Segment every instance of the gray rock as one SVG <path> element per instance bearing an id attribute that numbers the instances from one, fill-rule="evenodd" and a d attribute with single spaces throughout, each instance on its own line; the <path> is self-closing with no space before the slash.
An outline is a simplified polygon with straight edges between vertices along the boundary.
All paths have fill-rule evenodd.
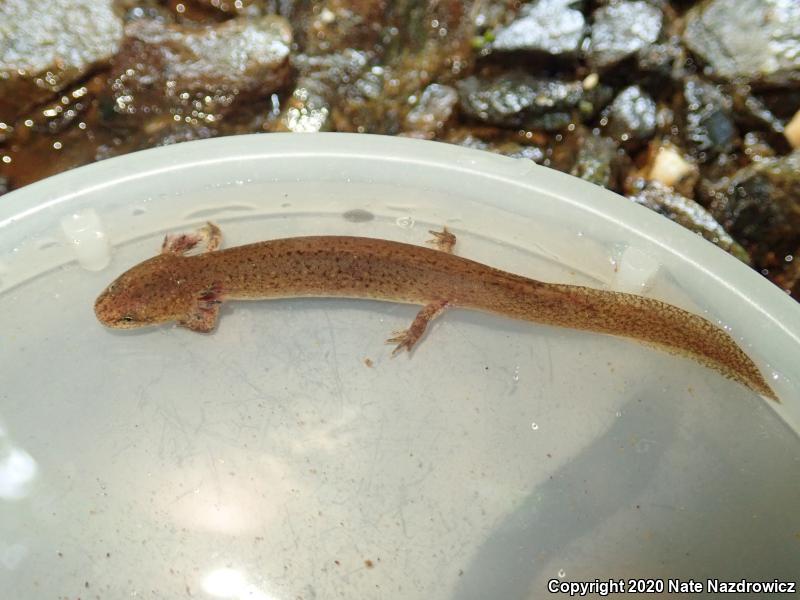
<path id="1" fill-rule="evenodd" d="M 458 94 L 454 87 L 435 83 L 427 86 L 421 95 L 417 104 L 409 111 L 404 121 L 404 131 L 419 134 L 424 137 L 432 137 L 443 128 L 445 123 L 449 120 L 458 101 Z"/>
<path id="2" fill-rule="evenodd" d="M 765 134 L 758 132 L 747 132 L 742 139 L 742 148 L 745 156 L 749 158 L 751 162 L 760 162 L 762 159 L 775 157 L 776 153 L 766 138 Z"/>
<path id="3" fill-rule="evenodd" d="M 607 127 L 606 131 L 613 138 L 621 142 L 641 142 L 651 137 L 656 129 L 656 102 L 638 86 L 634 85 L 626 88 L 620 92 L 606 111 Z"/>
<path id="4" fill-rule="evenodd" d="M 586 135 L 581 140 L 575 163 L 570 171 L 572 175 L 579 177 L 596 185 L 611 189 L 615 187 L 619 164 L 618 146 L 610 139 L 602 136 Z"/>
<path id="5" fill-rule="evenodd" d="M 491 2 L 476 2 L 472 11 L 471 19 L 471 23 L 473 31 L 495 31 L 511 23 L 518 15 L 520 9 L 518 0 L 495 0 Z"/>
<path id="6" fill-rule="evenodd" d="M 115 13 L 113 0 L 3 0 L 0 4 L 0 122 L 11 123 L 24 112 L 57 93 L 98 65 L 106 63 L 118 49 L 123 35 L 122 21 Z"/>
<path id="7" fill-rule="evenodd" d="M 278 131 L 301 132 L 311 132 L 326 131 L 331 129 L 332 106 L 338 98 L 345 95 L 352 84 L 361 79 L 363 73 L 367 70 L 370 57 L 367 53 L 348 49 L 338 53 L 325 55 L 300 55 L 295 58 L 294 65 L 300 74 L 294 91 L 282 113 L 278 127 Z"/>
<path id="8" fill-rule="evenodd" d="M 159 21 L 145 20 L 132 21 L 125 27 L 125 40 L 119 53 L 113 61 L 110 75 L 113 112 L 126 122 L 151 121 L 155 116 L 166 115 L 175 120 L 197 125 L 213 124 L 233 109 L 239 100 L 263 97 L 287 83 L 289 76 L 288 58 L 291 33 L 288 23 L 282 17 L 265 17 L 251 20 L 236 19 L 201 29 L 190 26 L 164 24 Z"/>
<path id="9" fill-rule="evenodd" d="M 796 150 L 791 154 L 777 158 L 766 158 L 738 171 L 715 196 L 711 206 L 712 214 L 742 243 L 759 248 L 756 252 L 757 263 L 769 262 L 770 255 L 794 254 L 800 246 L 800 150 Z"/>
<path id="10" fill-rule="evenodd" d="M 497 51 L 529 51 L 546 53 L 552 55 L 574 54 L 578 51 L 586 29 L 584 16 L 581 12 L 571 7 L 575 0 L 538 0 L 531 4 L 524 5 L 520 12 L 520 17 L 504 28 L 497 31 L 491 47 Z"/>
<path id="11" fill-rule="evenodd" d="M 666 41 L 646 46 L 636 53 L 636 67 L 655 86 L 669 84 L 671 80 L 677 80 L 682 76 L 681 61 L 684 51 L 681 47 L 679 36 L 671 36 Z"/>
<path id="12" fill-rule="evenodd" d="M 582 121 L 590 118 L 600 110 L 610 98 L 610 88 L 599 84 L 586 91 L 581 82 L 568 82 L 552 79 L 541 79 L 519 72 L 511 72 L 489 79 L 470 77 L 463 80 L 458 85 L 461 109 L 466 115 L 489 124 L 554 131 L 565 127 L 575 120 Z"/>
<path id="13" fill-rule="evenodd" d="M 166 4 L 157 0 L 115 0 L 115 5 L 118 13 L 123 15 L 123 21 L 127 23 L 134 20 L 144 19 L 153 20 L 159 20 L 165 23 L 173 23 L 175 20 L 174 13 Z"/>
<path id="14" fill-rule="evenodd" d="M 596 10 L 593 14 L 593 19 L 588 58 L 591 65 L 599 69 L 608 68 L 655 42 L 661 31 L 663 18 L 662 11 L 645 1 L 621 1 L 617 0 Z"/>
<path id="15" fill-rule="evenodd" d="M 546 155 L 542 149 L 536 146 L 528 145 L 521 145 L 517 148 L 514 148 L 510 143 L 509 145 L 500 147 L 499 152 L 508 157 L 529 160 L 539 164 L 544 162 Z"/>
<path id="16" fill-rule="evenodd" d="M 225 13 L 239 14 L 246 13 L 253 8 L 255 8 L 263 2 L 256 0 L 188 0 L 189 3 L 198 5 L 206 9 L 213 9 Z"/>
<path id="17" fill-rule="evenodd" d="M 800 3 L 796 0 L 708 0 L 689 11 L 683 39 L 688 48 L 708 64 L 716 75 L 725 79 L 781 86 L 800 84 Z"/>
<path id="18" fill-rule="evenodd" d="M 697 78 L 686 78 L 683 92 L 686 110 L 684 135 L 699 159 L 706 160 L 722 153 L 730 152 L 734 147 L 738 134 L 732 115 L 732 101 L 713 85 Z"/>
<path id="19" fill-rule="evenodd" d="M 279 127 L 295 131 L 331 128 L 340 131 L 398 134 L 403 132 L 412 97 L 420 98 L 427 86 L 434 82 L 446 84 L 471 67 L 474 54 L 471 42 L 475 32 L 472 20 L 479 11 L 472 1 L 446 0 L 435 2 L 375 2 L 371 0 L 338 0 L 323 6 L 318 2 L 286 2 L 307 13 L 306 17 L 291 20 L 304 56 L 294 62 L 298 72 L 298 85 Z"/>
<path id="20" fill-rule="evenodd" d="M 546 157 L 546 150 L 533 142 L 521 143 L 518 137 L 515 133 L 502 130 L 474 131 L 467 129 L 457 128 L 449 131 L 443 141 L 470 148 L 492 152 L 513 158 L 525 159 L 540 164 L 544 162 Z"/>
<path id="21" fill-rule="evenodd" d="M 746 263 L 750 264 L 750 257 L 743 247 L 738 244 L 716 219 L 703 207 L 695 201 L 679 194 L 673 190 L 656 182 L 650 182 L 642 191 L 629 198 L 632 200 L 699 234 L 706 239 Z"/>
<path id="22" fill-rule="evenodd" d="M 734 113 L 733 115 L 736 119 L 747 127 L 753 127 L 762 128 L 776 134 L 782 134 L 784 131 L 784 123 L 760 100 L 756 97 L 748 93 L 749 86 L 745 86 L 744 89 L 735 89 L 732 94 L 733 99 Z"/>

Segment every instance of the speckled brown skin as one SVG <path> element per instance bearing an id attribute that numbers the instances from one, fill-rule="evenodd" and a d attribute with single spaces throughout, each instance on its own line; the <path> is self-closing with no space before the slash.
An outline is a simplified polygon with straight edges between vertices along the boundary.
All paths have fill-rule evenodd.
<path id="1" fill-rule="evenodd" d="M 391 241 L 354 237 L 322 236 L 274 240 L 191 256 L 169 251 L 139 264 L 122 275 L 101 294 L 94 307 L 99 320 L 107 326 L 121 328 L 139 327 L 173 321 L 197 331 L 210 331 L 215 326 L 221 301 L 303 297 L 339 297 L 372 299 L 429 306 L 444 302 L 448 306 L 485 311 L 516 319 L 631 338 L 693 358 L 773 400 L 778 400 L 752 360 L 742 351 L 728 334 L 703 318 L 657 300 L 634 295 L 575 286 L 545 283 L 515 275 L 445 252 Z"/>

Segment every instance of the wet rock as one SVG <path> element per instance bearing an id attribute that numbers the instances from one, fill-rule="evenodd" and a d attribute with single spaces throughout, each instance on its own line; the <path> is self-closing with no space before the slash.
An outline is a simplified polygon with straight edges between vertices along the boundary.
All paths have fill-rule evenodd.
<path id="1" fill-rule="evenodd" d="M 496 51 L 518 51 L 537 52 L 553 55 L 571 55 L 577 52 L 585 33 L 586 26 L 583 14 L 571 7 L 575 0 L 539 0 L 523 6 L 519 17 L 509 25 L 497 31 L 491 48 Z"/>
<path id="2" fill-rule="evenodd" d="M 579 177 L 597 185 L 616 191 L 621 191 L 622 173 L 630 168 L 629 160 L 614 141 L 607 137 L 600 135 L 598 131 L 580 125 L 565 132 L 549 136 L 544 165 L 557 170 Z"/>
<path id="3" fill-rule="evenodd" d="M 195 4 L 201 7 L 209 9 L 215 9 L 224 13 L 230 13 L 234 14 L 247 12 L 253 5 L 260 4 L 259 0 L 188 0 L 188 4 Z"/>
<path id="4" fill-rule="evenodd" d="M 198 125 L 216 123 L 235 108 L 238 102 L 264 97 L 287 82 L 289 75 L 288 57 L 291 33 L 287 22 L 278 16 L 250 20 L 234 20 L 202 29 L 186 25 L 165 25 L 159 21 L 139 20 L 129 23 L 125 29 L 125 40 L 120 52 L 113 60 L 110 79 L 112 97 L 104 99 L 105 104 L 123 123 L 148 122 L 163 115 L 171 117 L 176 121 Z"/>
<path id="5" fill-rule="evenodd" d="M 545 160 L 546 152 L 537 146 L 517 144 L 510 142 L 506 144 L 498 146 L 493 150 L 509 157 L 521 159 L 530 160 L 538 164 L 542 164 Z"/>
<path id="6" fill-rule="evenodd" d="M 619 150 L 613 140 L 602 136 L 586 135 L 580 141 L 575 163 L 569 173 L 573 175 L 600 186 L 610 189 L 616 189 L 617 185 L 619 165 L 620 161 Z"/>
<path id="7" fill-rule="evenodd" d="M 776 153 L 774 149 L 770 146 L 763 133 L 757 132 L 748 132 L 743 136 L 742 143 L 742 147 L 745 155 L 753 162 L 759 162 L 766 158 L 774 157 Z"/>
<path id="8" fill-rule="evenodd" d="M 564 128 L 575 120 L 584 121 L 595 115 L 610 99 L 610 87 L 599 84 L 586 89 L 582 82 L 568 82 L 552 79 L 541 79 L 519 72 L 510 72 L 487 80 L 469 76 L 458 85 L 461 109 L 468 116 L 490 124 L 553 131 Z"/>
<path id="9" fill-rule="evenodd" d="M 504 155 L 510 157 L 531 160 L 539 164 L 543 163 L 546 158 L 546 148 L 547 140 L 540 135 L 533 139 L 524 138 L 518 134 L 495 128 L 480 128 L 476 129 L 458 128 L 448 132 L 443 141 L 474 149 L 482 150 Z"/>
<path id="10" fill-rule="evenodd" d="M 607 121 L 606 131 L 608 135 L 618 141 L 632 145 L 648 139 L 653 135 L 656 129 L 656 102 L 638 86 L 634 85 L 621 91 L 604 113 L 604 117 Z"/>
<path id="11" fill-rule="evenodd" d="M 176 127 L 165 128 L 164 132 L 154 132 L 149 138 L 146 144 L 147 147 L 165 146 L 184 142 L 211 138 L 217 136 L 218 132 L 216 129 L 204 126 L 193 126 L 189 124 L 183 124 Z"/>
<path id="12" fill-rule="evenodd" d="M 312 91 L 314 85 L 313 80 L 300 80 L 301 86 L 295 89 L 288 100 L 275 131 L 303 133 L 309 133 L 329 131 L 333 128 L 330 121 L 330 103 L 326 96 L 321 95 Z"/>
<path id="13" fill-rule="evenodd" d="M 0 122 L 11 123 L 22 113 L 51 97 L 99 65 L 106 63 L 118 49 L 123 33 L 122 22 L 115 13 L 113 0 L 3 0 L 0 4 Z"/>
<path id="14" fill-rule="evenodd" d="M 652 89 L 674 80 L 678 80 L 682 74 L 680 67 L 684 52 L 680 45 L 680 37 L 671 35 L 665 42 L 649 45 L 636 52 L 636 68 L 642 75 L 641 82 L 648 82 Z"/>
<path id="15" fill-rule="evenodd" d="M 336 99 L 346 94 L 348 87 L 358 80 L 367 69 L 371 58 L 369 54 L 351 49 L 339 53 L 326 55 L 301 55 L 295 58 L 294 64 L 300 73 L 295 89 L 282 113 L 278 127 L 278 131 L 303 132 L 327 131 L 332 129 L 331 117 L 332 105 L 336 103 Z"/>
<path id="16" fill-rule="evenodd" d="M 775 283 L 784 289 L 788 291 L 795 300 L 800 300 L 800 251 L 797 254 L 784 256 L 784 262 L 788 262 L 785 272 L 775 279 Z"/>
<path id="17" fill-rule="evenodd" d="M 451 84 L 468 70 L 475 57 L 471 46 L 473 10 L 479 3 L 468 0 L 442 0 L 435 2 L 418 2 L 414 0 L 402 0 L 390 4 L 389 25 L 381 39 L 385 47 L 380 56 L 381 73 L 369 71 L 349 90 L 344 102 L 336 106 L 335 119 L 337 130 L 393 134 L 401 132 L 406 115 L 414 105 L 408 101 L 414 97 L 418 98 L 431 83 Z"/>
<path id="18" fill-rule="evenodd" d="M 685 128 L 684 135 L 700 161 L 704 161 L 720 154 L 729 152 L 734 148 L 738 134 L 732 115 L 732 103 L 730 98 L 720 92 L 717 87 L 698 78 L 688 78 L 685 82 L 683 92 L 685 107 Z"/>
<path id="19" fill-rule="evenodd" d="M 143 148 L 160 147 L 190 141 L 206 139 L 219 135 L 219 131 L 215 128 L 183 122 L 177 123 L 166 117 L 149 122 L 147 128 L 134 136 L 105 139 L 98 145 L 94 155 L 91 160 L 98 161 L 128 153 Z"/>
<path id="20" fill-rule="evenodd" d="M 769 265 L 770 254 L 781 256 L 795 252 L 800 246 L 800 150 L 796 150 L 790 154 L 777 158 L 766 158 L 740 170 L 724 183 L 714 197 L 711 207 L 712 213 L 734 237 L 746 247 L 751 248 L 758 265 Z"/>
<path id="21" fill-rule="evenodd" d="M 598 8 L 593 14 L 593 23 L 588 51 L 588 60 L 594 68 L 603 69 L 611 67 L 656 41 L 661 31 L 663 18 L 662 12 L 650 3 L 643 0 L 635 1 L 623 1 L 619 0 Z"/>
<path id="22" fill-rule="evenodd" d="M 800 2 L 793 0 L 707 0 L 689 11 L 683 38 L 685 44 L 710 67 L 715 75 L 724 79 L 779 86 L 800 84 Z"/>
<path id="23" fill-rule="evenodd" d="M 468 148 L 479 150 L 493 151 L 491 143 L 467 130 L 459 130 L 450 132 L 443 140 L 443 141 Z"/>
<path id="24" fill-rule="evenodd" d="M 374 50 L 381 42 L 382 33 L 391 19 L 392 4 L 386 0 L 327 0 L 323 2 L 302 2 L 278 0 L 273 3 L 278 10 L 289 19 L 301 53 L 312 56 L 339 53 L 351 48 L 366 52 Z"/>
<path id="25" fill-rule="evenodd" d="M 495 31 L 500 29 L 508 25 L 515 20 L 519 13 L 520 9 L 518 0 L 496 0 L 492 2 L 479 2 L 475 4 L 475 8 L 472 20 L 473 29 L 478 32 Z"/>
<path id="26" fill-rule="evenodd" d="M 696 202 L 679 194 L 673 190 L 656 182 L 651 182 L 639 193 L 629 197 L 634 201 L 699 234 L 706 239 L 746 263 L 750 264 L 750 258 L 746 250 L 740 246 L 713 216 L 704 208 Z"/>
<path id="27" fill-rule="evenodd" d="M 458 94 L 454 87 L 434 83 L 426 87 L 415 106 L 409 112 L 406 116 L 404 124 L 404 130 L 425 138 L 433 138 L 438 131 L 442 130 L 446 122 L 451 118 L 454 108 L 458 101 Z"/>
<path id="28" fill-rule="evenodd" d="M 758 98 L 774 115 L 785 122 L 791 119 L 800 107 L 800 86 L 793 88 L 775 88 L 758 90 Z"/>
<path id="29" fill-rule="evenodd" d="M 478 32 L 489 30 L 495 31 L 508 25 L 518 17 L 523 4 L 517 0 L 495 0 L 491 2 L 476 2 L 470 18 L 473 31 Z"/>
<path id="30" fill-rule="evenodd" d="M 51 133 L 46 126 L 41 128 L 29 127 L 24 123 L 14 131 L 14 137 L 6 147 L 7 153 L 12 160 L 8 165 L 0 165 L 0 171 L 7 177 L 9 189 L 14 190 L 46 177 L 96 160 L 96 147 L 105 143 L 113 143 L 115 136 L 102 127 L 88 126 L 84 129 L 76 126 L 68 127 L 55 134 Z M 120 144 L 126 141 L 120 136 Z"/>
<path id="31" fill-rule="evenodd" d="M 87 117 L 96 103 L 96 97 L 106 83 L 105 78 L 101 75 L 97 75 L 73 87 L 61 91 L 58 97 L 38 106 L 33 110 L 22 115 L 19 120 L 21 125 L 16 129 L 21 139 L 26 142 L 28 133 L 33 132 L 56 134 L 63 131 L 77 122 Z"/>
<path id="32" fill-rule="evenodd" d="M 447 84 L 467 69 L 473 54 L 470 43 L 472 35 L 472 2 L 450 0 L 428 3 L 405 0 L 392 3 L 372 0 L 332 0 L 310 20 L 313 36 L 306 32 L 303 43 L 306 48 L 303 61 L 294 61 L 299 71 L 298 84 L 286 115 L 315 111 L 319 114 L 326 113 L 322 128 L 344 131 L 396 134 L 403 132 L 407 115 L 414 107 L 413 98 L 420 98 L 431 83 Z M 307 131 L 320 120 L 301 119 L 298 124 Z M 281 118 L 281 128 L 297 130 L 288 118 Z M 307 98 L 314 103 L 309 108 Z"/>
<path id="33" fill-rule="evenodd" d="M 736 120 L 746 126 L 760 128 L 775 134 L 782 134 L 784 131 L 784 124 L 778 117 L 774 115 L 764 103 L 755 96 L 749 93 L 749 88 L 735 88 L 732 94 L 734 111 L 733 115 Z"/>
<path id="34" fill-rule="evenodd" d="M 168 7 L 158 0 L 116 0 L 115 5 L 117 12 L 123 16 L 123 20 L 126 24 L 131 21 L 140 19 L 159 20 L 165 23 L 170 23 L 174 22 L 174 12 L 170 11 Z"/>

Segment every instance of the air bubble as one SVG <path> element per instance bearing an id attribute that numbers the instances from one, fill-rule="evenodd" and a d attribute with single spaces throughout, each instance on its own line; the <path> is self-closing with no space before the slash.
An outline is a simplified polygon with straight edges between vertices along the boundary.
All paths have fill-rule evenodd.
<path id="1" fill-rule="evenodd" d="M 415 220 L 410 216 L 404 216 L 396 218 L 396 224 L 400 227 L 405 229 L 409 229 L 413 228 L 415 224 Z"/>

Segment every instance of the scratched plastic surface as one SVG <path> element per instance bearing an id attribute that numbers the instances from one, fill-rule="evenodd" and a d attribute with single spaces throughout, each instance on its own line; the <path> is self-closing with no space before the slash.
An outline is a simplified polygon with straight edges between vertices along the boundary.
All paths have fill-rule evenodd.
<path id="1" fill-rule="evenodd" d="M 544 597 L 547 581 L 638 577 L 792 579 L 800 562 L 800 395 L 792 374 L 800 374 L 800 308 L 766 282 L 708 243 L 609 193 L 526 162 L 428 142 L 338 135 L 250 136 L 186 144 L 132 155 L 73 171 L 0 198 L 0 589 L 4 598 L 176 598 L 276 600 L 326 598 L 515 599 Z M 730 328 L 772 380 L 784 403 L 777 407 L 691 362 L 610 337 L 560 330 L 455 310 L 441 318 L 413 355 L 391 359 L 383 340 L 410 322 L 416 308 L 388 303 L 340 300 L 293 300 L 225 305 L 218 331 L 205 336 L 172 327 L 126 332 L 105 331 L 94 319 L 91 303 L 117 273 L 155 253 L 165 232 L 194 228 L 208 218 L 221 225 L 228 245 L 301 234 L 348 233 L 424 244 L 428 229 L 447 224 L 458 234 L 460 254 L 536 278 L 640 291 L 704 314 Z"/>

